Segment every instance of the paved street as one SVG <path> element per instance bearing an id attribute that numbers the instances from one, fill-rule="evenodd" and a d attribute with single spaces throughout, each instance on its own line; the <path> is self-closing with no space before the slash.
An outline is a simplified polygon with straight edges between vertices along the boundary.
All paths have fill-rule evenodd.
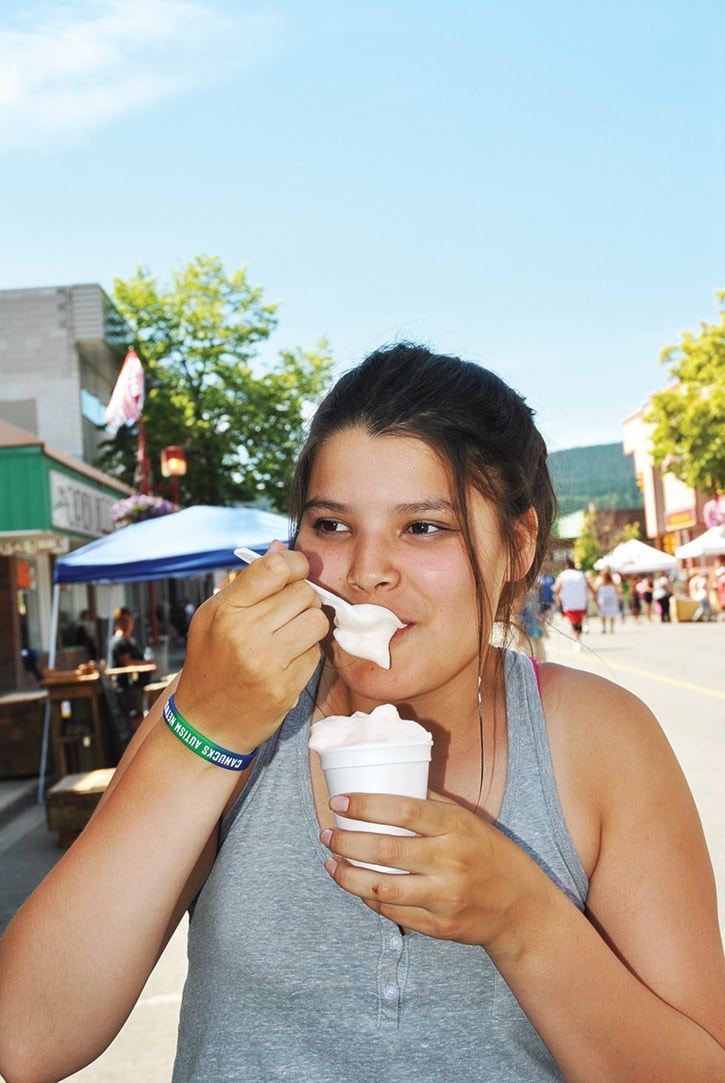
<path id="1" fill-rule="evenodd" d="M 725 683 L 723 679 L 725 651 L 725 623 L 705 625 L 647 623 L 618 625 L 615 635 L 601 635 L 598 621 L 592 620 L 581 653 L 575 653 L 562 631 L 564 624 L 558 618 L 546 644 L 549 659 L 593 671 L 614 680 L 640 696 L 657 715 L 685 771 L 701 815 L 718 882 L 721 920 L 725 927 L 725 804 L 721 798 L 725 745 Z M 185 928 L 181 928 L 172 940 L 121 1035 L 95 1064 L 70 1078 L 87 1083 L 162 1083 L 170 1078 L 181 990 L 185 971 Z M 61 853 L 46 829 L 43 809 L 31 805 L 0 830 L 0 924 L 3 928 L 10 916 Z"/>

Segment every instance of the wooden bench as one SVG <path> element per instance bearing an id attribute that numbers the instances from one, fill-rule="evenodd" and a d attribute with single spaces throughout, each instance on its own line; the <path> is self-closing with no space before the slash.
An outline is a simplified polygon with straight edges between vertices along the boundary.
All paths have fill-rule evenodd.
<path id="1" fill-rule="evenodd" d="M 115 768 L 103 768 L 84 773 L 70 774 L 64 777 L 47 792 L 45 799 L 47 824 L 49 829 L 58 833 L 60 847 L 67 847 L 74 841 L 86 825 L 112 778 Z"/>

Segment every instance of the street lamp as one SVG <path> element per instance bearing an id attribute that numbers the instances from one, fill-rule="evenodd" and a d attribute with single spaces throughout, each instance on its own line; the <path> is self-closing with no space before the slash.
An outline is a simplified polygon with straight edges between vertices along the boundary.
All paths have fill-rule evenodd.
<path id="1" fill-rule="evenodd" d="M 171 479 L 173 502 L 178 506 L 180 501 L 179 496 L 179 478 L 187 473 L 187 465 L 184 447 L 173 445 L 161 450 L 161 472 L 164 477 Z"/>

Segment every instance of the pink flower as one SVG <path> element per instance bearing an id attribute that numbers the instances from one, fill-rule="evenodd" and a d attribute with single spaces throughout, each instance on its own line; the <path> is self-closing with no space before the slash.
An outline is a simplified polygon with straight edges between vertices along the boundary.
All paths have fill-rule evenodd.
<path id="1" fill-rule="evenodd" d="M 148 494 L 135 494 L 116 502 L 111 506 L 111 515 L 116 527 L 120 528 L 141 521 L 166 515 L 177 511 L 176 505 L 166 499 Z"/>
<path id="2" fill-rule="evenodd" d="M 717 526 L 725 525 L 725 494 L 723 494 L 705 503 L 703 510 L 703 518 L 705 525 L 709 528 Z"/>

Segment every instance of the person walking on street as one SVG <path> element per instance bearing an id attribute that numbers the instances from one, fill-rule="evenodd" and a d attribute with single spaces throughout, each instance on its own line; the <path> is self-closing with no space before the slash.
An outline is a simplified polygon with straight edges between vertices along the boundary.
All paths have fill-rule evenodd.
<path id="1" fill-rule="evenodd" d="M 594 591 L 584 572 L 577 568 L 573 560 L 568 558 L 566 567 L 557 577 L 554 587 L 554 593 L 558 600 L 564 615 L 570 623 L 574 638 L 573 646 L 574 650 L 581 650 L 581 638 L 589 594 L 594 595 Z"/>
<path id="2" fill-rule="evenodd" d="M 619 593 L 614 583 L 612 573 L 606 568 L 600 578 L 596 590 L 596 597 L 602 628 L 602 633 L 606 634 L 608 623 L 610 634 L 614 634 L 615 628 L 615 621 L 620 612 Z"/>
<path id="3" fill-rule="evenodd" d="M 630 610 L 636 624 L 638 623 L 642 612 L 642 602 L 641 591 L 638 589 L 640 580 L 633 577 L 628 577 L 629 589 Z"/>
<path id="4" fill-rule="evenodd" d="M 640 607 L 644 609 L 647 621 L 652 621 L 653 589 L 653 580 L 652 576 L 642 575 L 636 584 L 635 591 L 639 599 Z"/>
<path id="5" fill-rule="evenodd" d="M 626 620 L 627 612 L 631 613 L 631 604 L 632 586 L 628 576 L 620 576 L 620 582 L 619 586 L 620 592 L 620 615 L 623 624 Z"/>
<path id="6" fill-rule="evenodd" d="M 669 578 L 664 572 L 660 572 L 654 579 L 652 592 L 654 601 L 659 610 L 662 622 L 670 622 L 670 600 L 672 596 L 672 592 Z"/>
<path id="7" fill-rule="evenodd" d="M 709 622 L 713 620 L 713 616 L 709 598 L 709 581 L 706 573 L 703 569 L 702 571 L 697 571 L 691 575 L 689 582 L 689 593 L 691 598 L 698 603 L 697 608 L 693 614 L 692 621 L 695 622 L 702 620 Z"/>
<path id="8" fill-rule="evenodd" d="M 718 617 L 719 622 L 725 620 L 725 557 L 721 556 L 718 564 L 715 569 L 715 585 L 720 611 Z"/>

